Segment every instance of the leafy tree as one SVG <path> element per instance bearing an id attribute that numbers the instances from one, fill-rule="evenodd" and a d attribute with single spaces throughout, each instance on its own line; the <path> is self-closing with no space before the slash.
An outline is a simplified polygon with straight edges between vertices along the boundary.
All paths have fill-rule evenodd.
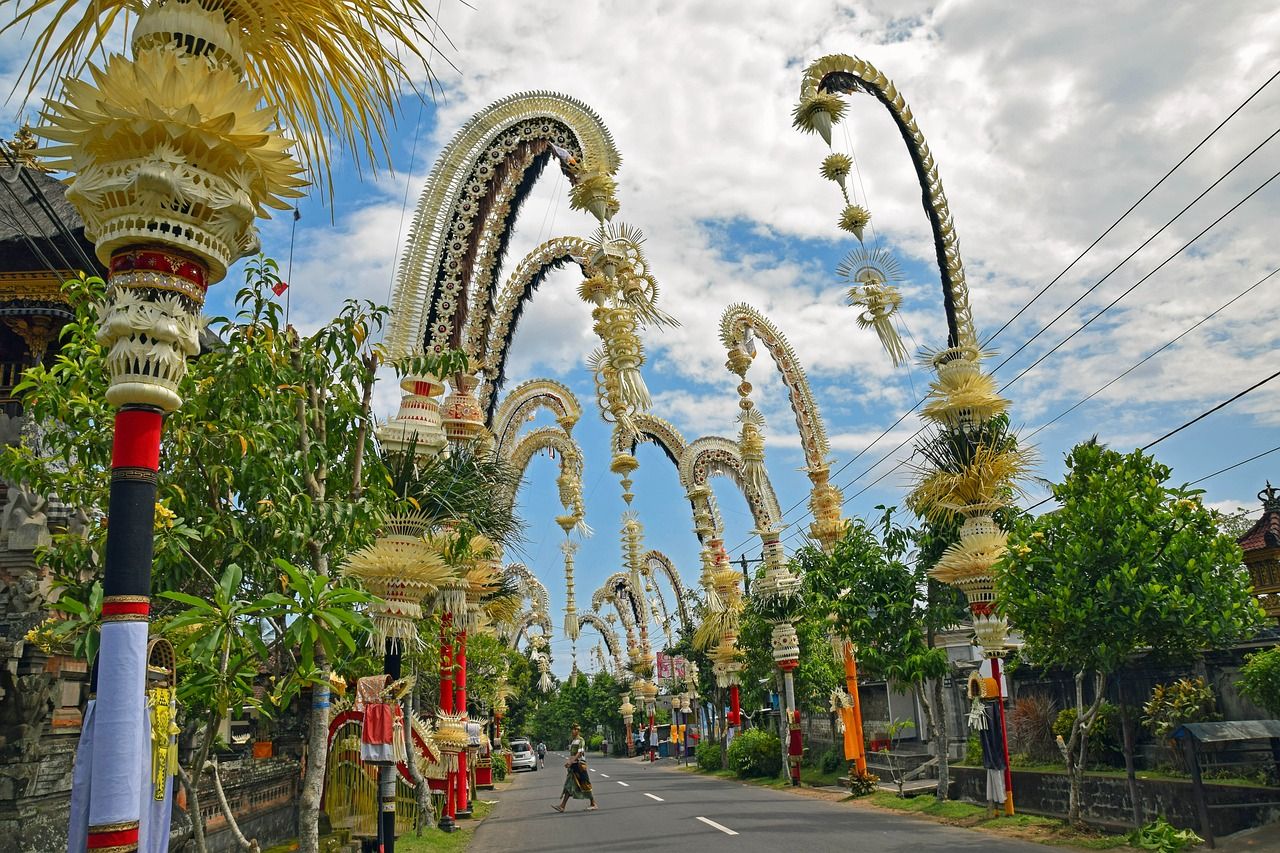
<path id="1" fill-rule="evenodd" d="M 913 533 L 893 520 L 894 508 L 879 507 L 882 511 L 879 536 L 861 520 L 854 520 L 829 555 L 811 547 L 800 550 L 793 559 L 801 566 L 812 589 L 823 594 L 821 609 L 832 614 L 835 629 L 856 646 L 860 670 L 910 688 L 921 702 L 930 723 L 940 771 L 937 795 L 940 800 L 947 797 L 945 711 L 925 689 L 928 682 L 946 677 L 950 669 L 945 649 L 930 647 L 931 616 L 923 593 L 928 583 L 920 562 L 912 566 L 907 560 Z"/>
<path id="2" fill-rule="evenodd" d="M 270 287 L 279 280 L 274 262 L 260 257 L 246 268 L 246 286 L 236 295 L 236 317 L 210 321 L 221 342 L 192 363 L 180 389 L 185 405 L 166 418 L 156 516 L 153 593 L 174 589 L 209 601 L 233 564 L 241 573 L 235 599 L 253 602 L 280 588 L 276 557 L 325 579 L 333 562 L 371 539 L 391 495 L 384 476 L 365 477 L 366 462 L 377 464 L 372 449 L 370 401 L 378 354 L 368 342 L 383 320 L 386 310 L 365 302 L 348 301 L 333 321 L 305 336 L 283 323 L 282 306 L 270 297 Z M 33 423 L 40 426 L 18 446 L 0 450 L 0 476 L 83 509 L 87 520 L 83 535 L 62 535 L 39 557 L 55 577 L 55 593 L 89 606 L 105 543 L 105 515 L 110 479 L 112 409 L 105 403 L 105 350 L 95 339 L 94 305 L 102 300 L 104 283 L 95 278 L 69 282 L 65 290 L 78 315 L 62 331 L 62 349 L 52 365 L 30 367 L 16 391 Z M 310 750 L 298 816 L 303 850 L 314 851 L 327 735 L 327 713 L 309 714 Z M 311 652 L 313 689 L 327 691 L 328 653 L 319 637 Z M 277 609 L 263 615 L 275 636 L 287 636 L 291 627 Z M 181 609 L 181 602 L 156 597 L 154 613 L 159 621 Z M 248 658 L 243 667 L 257 672 Z"/>
<path id="3" fill-rule="evenodd" d="M 1280 645 L 1250 655 L 1241 671 L 1242 679 L 1235 684 L 1242 694 L 1274 717 L 1280 717 Z"/>
<path id="4" fill-rule="evenodd" d="M 1225 646 L 1249 634 L 1260 624 L 1261 614 L 1241 565 L 1241 551 L 1230 536 L 1221 533 L 1214 513 L 1204 507 L 1196 490 L 1168 485 L 1171 469 L 1139 450 L 1125 455 L 1106 448 L 1094 439 L 1076 446 L 1068 455 L 1066 479 L 1051 488 L 1061 509 L 1013 523 L 1008 554 L 996 570 L 999 606 L 1023 634 L 1026 654 L 1037 665 L 1063 667 L 1075 673 L 1076 718 L 1064 748 L 1070 779 L 1070 820 L 1078 823 L 1086 736 L 1102 705 L 1107 678 L 1140 649 L 1164 659 L 1189 659 L 1207 648 Z M 1126 737 L 1126 757 L 1132 794 L 1136 794 L 1130 737 Z M 1093 700 L 1086 703 L 1084 681 L 1093 678 Z M 1140 822 L 1134 795 L 1135 822 Z"/>

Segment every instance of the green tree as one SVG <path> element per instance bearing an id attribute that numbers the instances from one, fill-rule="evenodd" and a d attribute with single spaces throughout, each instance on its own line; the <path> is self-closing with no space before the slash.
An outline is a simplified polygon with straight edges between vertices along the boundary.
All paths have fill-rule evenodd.
<path id="1" fill-rule="evenodd" d="M 284 324 L 282 306 L 271 297 L 269 288 L 279 280 L 274 262 L 262 257 L 247 264 L 245 286 L 236 297 L 236 316 L 209 321 L 221 342 L 192 363 L 180 389 L 185 405 L 166 418 L 156 516 L 153 591 L 178 590 L 208 600 L 232 564 L 242 571 L 237 598 L 253 602 L 280 586 L 276 557 L 326 578 L 332 562 L 372 539 L 391 496 L 386 476 L 365 477 L 366 462 L 373 462 L 370 403 L 378 353 L 368 342 L 385 317 L 385 310 L 366 302 L 348 301 L 333 320 L 307 336 Z M 83 509 L 87 520 L 83 534 L 58 536 L 40 558 L 56 578 L 55 593 L 89 604 L 105 541 L 105 514 L 110 475 L 112 409 L 105 403 L 105 351 L 97 341 L 94 308 L 105 292 L 101 279 L 70 281 L 65 288 L 77 317 L 63 328 L 61 349 L 53 365 L 30 367 L 16 391 L 39 432 L 0 452 L 0 476 Z M 314 851 L 327 736 L 327 712 L 309 714 L 309 757 L 298 814 L 303 850 Z M 328 657 L 321 643 L 312 650 L 316 691 L 327 692 Z M 179 604 L 156 598 L 156 618 L 173 615 Z M 278 636 L 289 632 L 283 616 L 264 616 Z"/>
<path id="2" fill-rule="evenodd" d="M 1202 505 L 1198 490 L 1168 485 L 1171 469 L 1139 450 L 1126 455 L 1108 449 L 1094 440 L 1077 445 L 1066 457 L 1067 475 L 1051 489 L 1060 509 L 1013 523 L 1007 556 L 997 568 L 997 601 L 1024 637 L 1027 657 L 1040 666 L 1059 666 L 1075 673 L 1076 718 L 1064 750 L 1070 777 L 1070 820 L 1078 823 L 1086 737 L 1103 701 L 1107 678 L 1140 649 L 1160 658 L 1186 660 L 1209 648 L 1226 646 L 1254 631 L 1262 619 L 1234 540 L 1221 532 L 1215 514 Z M 1132 793 L 1136 794 L 1131 745 L 1125 744 Z M 1085 678 L 1093 678 L 1093 702 L 1085 702 Z M 1134 795 L 1134 820 L 1141 823 Z"/>
<path id="3" fill-rule="evenodd" d="M 919 561 L 914 566 L 907 561 L 913 533 L 895 522 L 893 508 L 877 507 L 883 511 L 879 534 L 860 520 L 852 520 L 844 537 L 837 541 L 830 555 L 810 546 L 797 552 L 792 561 L 801 566 L 812 589 L 821 595 L 820 608 L 832 615 L 835 630 L 856 646 L 861 671 L 890 680 L 913 691 L 926 712 L 939 765 L 938 800 L 946 799 L 948 778 L 945 711 L 925 689 L 929 682 L 943 678 L 951 671 L 945 649 L 930 647 L 931 619 L 925 596 L 927 578 Z"/>

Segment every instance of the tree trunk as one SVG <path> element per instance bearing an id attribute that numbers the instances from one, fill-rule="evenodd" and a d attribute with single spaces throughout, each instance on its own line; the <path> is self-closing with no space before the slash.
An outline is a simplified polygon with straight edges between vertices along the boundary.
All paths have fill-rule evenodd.
<path id="1" fill-rule="evenodd" d="M 196 853 L 208 853 L 204 833 L 204 829 L 197 783 L 193 782 L 185 769 L 179 765 L 178 774 L 180 781 L 187 793 L 188 813 L 191 823 L 191 840 L 194 844 Z"/>
<path id="2" fill-rule="evenodd" d="M 1136 734 L 1132 709 L 1126 702 L 1124 678 L 1119 684 L 1119 693 L 1125 768 L 1131 807 L 1131 817 L 1133 828 L 1138 830 L 1142 825 L 1142 810 L 1137 785 L 1135 765 L 1135 754 Z"/>
<path id="3" fill-rule="evenodd" d="M 192 835 L 198 853 L 208 853 L 198 787 L 213 744 L 222 721 L 222 715 L 214 713 L 207 722 L 202 741 L 196 750 L 192 763 L 193 775 L 189 775 L 179 764 L 178 769 L 179 778 L 187 793 L 188 801 L 188 810 L 192 825 Z M 224 673 L 228 658 L 224 649 L 223 663 Z"/>
<path id="4" fill-rule="evenodd" d="M 224 817 L 240 849 L 248 853 L 261 853 L 261 848 L 256 839 L 250 840 L 246 838 L 238 825 L 225 794 L 220 778 L 218 764 L 215 758 L 210 764 L 214 790 Z"/>
<path id="5" fill-rule="evenodd" d="M 936 794 L 937 801 L 945 801 L 949 794 L 949 728 L 943 692 L 942 679 L 933 679 L 932 687 L 934 710 L 931 721 L 933 726 L 936 746 L 935 753 L 937 760 L 938 782 Z"/>
<path id="6" fill-rule="evenodd" d="M 317 683 L 313 686 L 312 701 L 309 717 L 305 771 L 302 780 L 298 808 L 299 853 L 319 853 L 319 817 L 327 759 L 330 696 L 327 661 L 322 645 L 317 641 L 314 654 L 315 666 L 319 674 Z M 311 544 L 316 572 L 326 578 L 329 574 L 328 558 L 317 542 Z"/>
<path id="7" fill-rule="evenodd" d="M 1095 698 L 1089 706 L 1085 707 L 1083 687 L 1085 673 L 1082 669 L 1075 674 L 1076 711 L 1077 715 L 1072 727 L 1070 739 L 1063 749 L 1066 760 L 1070 782 L 1069 811 L 1068 820 L 1074 825 L 1081 825 L 1081 791 L 1087 753 L 1088 730 L 1095 720 L 1103 699 L 1103 690 L 1105 686 L 1105 675 L 1095 672 Z"/>

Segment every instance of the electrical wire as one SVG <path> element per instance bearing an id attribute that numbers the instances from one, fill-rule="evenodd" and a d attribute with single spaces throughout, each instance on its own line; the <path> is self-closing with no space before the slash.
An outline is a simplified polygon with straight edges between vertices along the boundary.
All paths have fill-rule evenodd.
<path id="1" fill-rule="evenodd" d="M 1022 440 L 1029 440 L 1037 434 L 1106 390 L 1199 327 L 1280 272 L 1280 267 L 1278 267 L 1198 321 L 1194 324 L 1150 353 L 1105 384 L 1094 391 L 1025 436 Z"/>
<path id="2" fill-rule="evenodd" d="M 1069 264 L 1039 291 L 983 343 L 984 348 L 1003 332 L 1024 312 L 1069 271 L 1107 236 L 1144 201 L 1184 164 L 1192 156 L 1280 75 L 1280 70 L 1277 70 L 1203 138 Z"/>
<path id="3" fill-rule="evenodd" d="M 1140 448 L 1144 452 L 1229 405 L 1280 376 L 1279 370 L 1191 419 Z M 1276 447 L 1201 477 L 1188 485 L 1194 485 L 1280 450 L 1280 447 Z M 1051 495 L 1025 509 L 1028 513 L 1053 499 Z"/>
<path id="4" fill-rule="evenodd" d="M 1162 226 L 1150 235 L 1101 278 L 1097 281 L 1027 340 L 1006 357 L 993 369 L 993 373 L 1005 366 L 1063 317 L 1098 288 L 1183 215 L 1246 162 L 1265 145 L 1280 134 L 1279 127 L 1192 200 Z M 1210 229 L 1254 194 L 1248 196 L 1212 223 L 1205 231 Z M 1175 256 L 1188 247 L 1189 243 L 1178 250 Z M 1255 193 L 1271 181 L 1267 180 Z M 1191 243 L 1204 234 L 1203 230 Z M 1139 282 L 1146 280 L 1155 270 Z"/>

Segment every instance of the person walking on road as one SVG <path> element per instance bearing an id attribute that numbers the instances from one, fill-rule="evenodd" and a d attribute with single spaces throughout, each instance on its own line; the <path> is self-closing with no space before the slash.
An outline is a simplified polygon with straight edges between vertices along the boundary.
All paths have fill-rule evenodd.
<path id="1" fill-rule="evenodd" d="M 540 741 L 537 745 L 536 751 L 537 755 L 537 763 L 538 769 L 543 769 L 545 766 L 545 759 L 547 750 L 545 743 Z"/>
<path id="2" fill-rule="evenodd" d="M 586 762 L 586 744 L 581 735 L 579 726 L 573 725 L 572 736 L 568 749 L 569 757 L 565 764 L 567 772 L 560 803 L 551 807 L 555 810 L 563 814 L 569 799 L 590 799 L 588 810 L 598 810 L 594 796 Z"/>

